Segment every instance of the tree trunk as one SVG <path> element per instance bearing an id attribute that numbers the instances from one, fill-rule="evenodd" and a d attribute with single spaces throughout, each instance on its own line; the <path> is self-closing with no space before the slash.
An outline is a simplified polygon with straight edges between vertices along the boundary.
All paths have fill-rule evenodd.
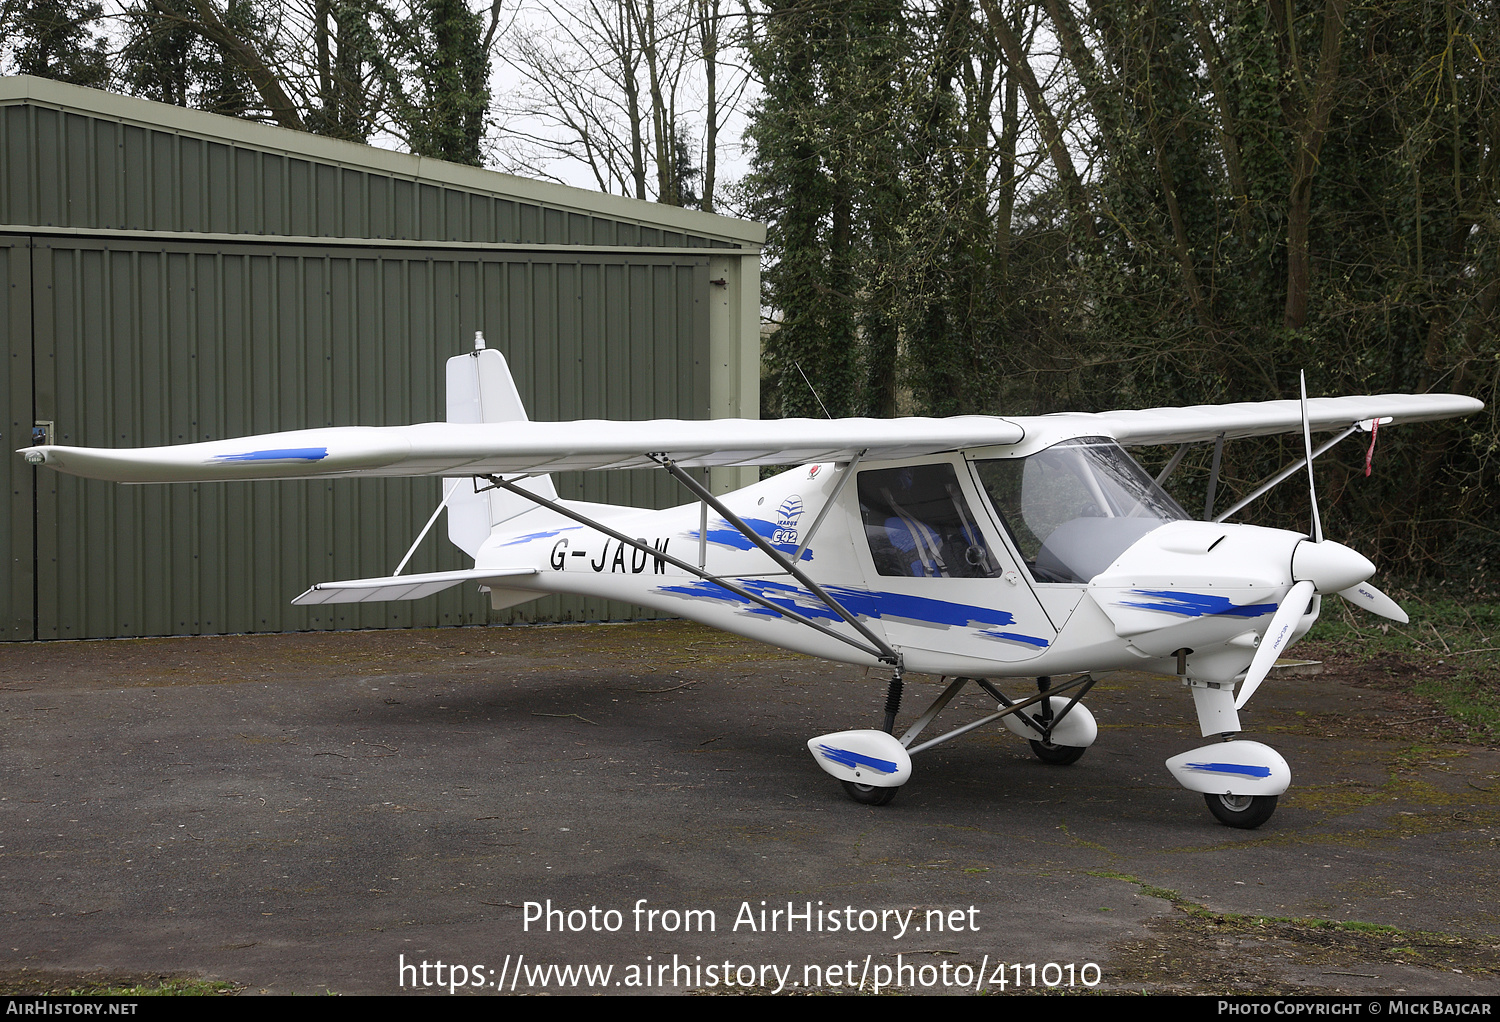
<path id="1" fill-rule="evenodd" d="M 1289 57 L 1293 88 L 1302 93 L 1303 106 L 1295 122 L 1289 125 L 1295 132 L 1297 149 L 1292 162 L 1292 177 L 1287 206 L 1288 234 L 1288 262 L 1285 305 L 1283 325 L 1290 330 L 1299 330 L 1306 324 L 1310 286 L 1310 226 L 1313 182 L 1317 172 L 1319 155 L 1334 103 L 1334 92 L 1338 80 L 1344 15 L 1350 0 L 1326 0 L 1320 45 L 1319 67 L 1310 89 L 1298 65 L 1295 43 L 1295 26 L 1280 18 L 1286 38 L 1285 52 Z M 1280 0 L 1269 0 L 1275 17 Z"/>
<path id="2" fill-rule="evenodd" d="M 1004 52 L 1011 74 L 1016 75 L 1059 178 L 1065 199 L 1077 222 L 1090 242 L 1098 240 L 1089 203 L 1058 123 L 1047 102 L 1018 38 L 995 6 L 995 0 L 981 0 L 981 5 L 990 28 Z"/>

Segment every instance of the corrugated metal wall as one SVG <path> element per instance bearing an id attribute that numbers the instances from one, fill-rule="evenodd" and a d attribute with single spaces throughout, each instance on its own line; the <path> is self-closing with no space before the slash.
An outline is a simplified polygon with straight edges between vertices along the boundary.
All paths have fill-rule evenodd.
<path id="1" fill-rule="evenodd" d="M 8 440 L 32 418 L 56 420 L 58 443 L 97 446 L 159 445 L 321 425 L 398 424 L 442 418 L 443 360 L 466 349 L 477 328 L 510 359 L 528 409 L 537 418 L 706 416 L 707 259 L 665 254 L 654 258 L 461 252 L 440 254 L 346 246 L 192 244 L 38 236 L 28 251 L 25 239 L 2 238 L 15 296 L 30 276 L 35 398 L 29 401 L 21 350 L 8 359 L 13 410 L 32 404 L 31 415 L 12 414 Z M 31 530 L 32 476 L 35 480 L 35 638 L 62 638 L 474 623 L 489 619 L 487 604 L 467 587 L 412 603 L 292 607 L 286 602 L 313 581 L 387 574 L 439 500 L 436 480 L 351 481 L 123 487 L 32 469 L 11 455 L 9 636 L 28 639 L 29 570 L 23 553 Z M 684 499 L 660 473 L 602 473 L 558 478 L 564 497 L 659 506 Z M 631 611 L 605 602 L 553 598 L 496 616 L 566 620 L 619 618 Z M 467 567 L 438 530 L 425 542 L 409 571 Z"/>
<path id="2" fill-rule="evenodd" d="M 723 239 L 561 208 L 437 182 L 418 181 L 381 171 L 319 161 L 308 157 L 30 103 L 0 107 L 0 223 L 81 228 L 344 238 L 399 239 L 500 244 L 595 245 L 738 248 Z"/>
<path id="3" fill-rule="evenodd" d="M 5 401 L 3 438 L 6 442 L 0 472 L 6 499 L 0 502 L 0 549 L 6 573 L 0 588 L 0 621 L 5 639 L 33 638 L 35 634 L 33 496 L 35 470 L 9 451 L 29 444 L 33 415 L 32 393 L 30 252 L 25 239 L 0 236 L 0 325 L 8 341 L 0 373 L 0 398 Z"/>
<path id="4" fill-rule="evenodd" d="M 757 225 L 546 185 L 36 79 L 0 79 L 0 324 L 6 332 L 4 439 L 9 450 L 28 444 L 33 420 L 55 420 L 59 443 L 106 446 L 157 445 L 321 425 L 398 424 L 442 418 L 443 360 L 469 348 L 476 328 L 508 356 L 534 419 L 683 417 L 736 414 L 738 386 L 756 387 L 756 366 L 737 345 L 754 344 Z M 414 603 L 293 608 L 287 602 L 314 581 L 388 574 L 439 500 L 437 480 L 117 487 L 39 471 L 6 454 L 0 538 L 8 571 L 0 596 L 5 638 L 31 639 L 478 623 L 492 618 L 487 602 L 466 586 Z M 681 502 L 683 495 L 660 473 L 601 473 L 556 480 L 562 496 L 649 506 Z M 640 611 L 604 601 L 552 598 L 493 615 L 497 619 L 592 620 L 637 616 Z M 467 567 L 438 527 L 408 571 Z"/>

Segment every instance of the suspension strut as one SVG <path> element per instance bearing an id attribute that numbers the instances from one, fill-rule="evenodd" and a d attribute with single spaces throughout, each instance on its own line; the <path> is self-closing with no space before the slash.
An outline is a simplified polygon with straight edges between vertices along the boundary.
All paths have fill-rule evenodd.
<path id="1" fill-rule="evenodd" d="M 900 709 L 903 688 L 902 673 L 899 669 L 892 676 L 888 688 L 885 706 L 885 720 L 883 730 L 890 735 L 894 733 L 895 721 Z"/>

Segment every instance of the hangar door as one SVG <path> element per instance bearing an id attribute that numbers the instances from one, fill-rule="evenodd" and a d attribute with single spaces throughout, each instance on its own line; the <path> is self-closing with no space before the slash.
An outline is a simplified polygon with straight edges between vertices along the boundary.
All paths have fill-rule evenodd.
<path id="1" fill-rule="evenodd" d="M 326 425 L 396 425 L 442 418 L 443 360 L 469 347 L 476 329 L 509 357 L 532 419 L 706 417 L 708 408 L 708 254 L 587 253 L 252 243 L 228 244 L 39 235 L 5 238 L 8 415 L 10 450 L 27 442 L 32 419 L 54 420 L 58 444 L 148 446 Z M 291 607 L 288 601 L 314 581 L 388 574 L 440 499 L 437 480 L 351 480 L 126 487 L 58 475 L 8 456 L 5 540 L 11 569 L 4 594 L 8 639 L 73 638 L 441 625 L 489 621 L 487 601 L 466 586 L 412 603 Z M 559 492 L 566 497 L 661 506 L 682 498 L 651 472 L 559 477 Z M 497 619 L 595 620 L 641 615 L 618 603 L 554 597 L 498 614 Z M 415 573 L 467 566 L 437 528 L 407 570 Z"/>

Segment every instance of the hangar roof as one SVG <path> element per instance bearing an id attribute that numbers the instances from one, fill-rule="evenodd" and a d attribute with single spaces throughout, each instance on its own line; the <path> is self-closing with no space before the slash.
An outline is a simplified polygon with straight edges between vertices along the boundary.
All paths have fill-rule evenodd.
<path id="1" fill-rule="evenodd" d="M 89 229 L 429 241 L 511 245 L 757 249 L 766 239 L 763 224 L 534 180 L 240 119 L 94 90 L 30 76 L 0 78 L 0 224 Z"/>

